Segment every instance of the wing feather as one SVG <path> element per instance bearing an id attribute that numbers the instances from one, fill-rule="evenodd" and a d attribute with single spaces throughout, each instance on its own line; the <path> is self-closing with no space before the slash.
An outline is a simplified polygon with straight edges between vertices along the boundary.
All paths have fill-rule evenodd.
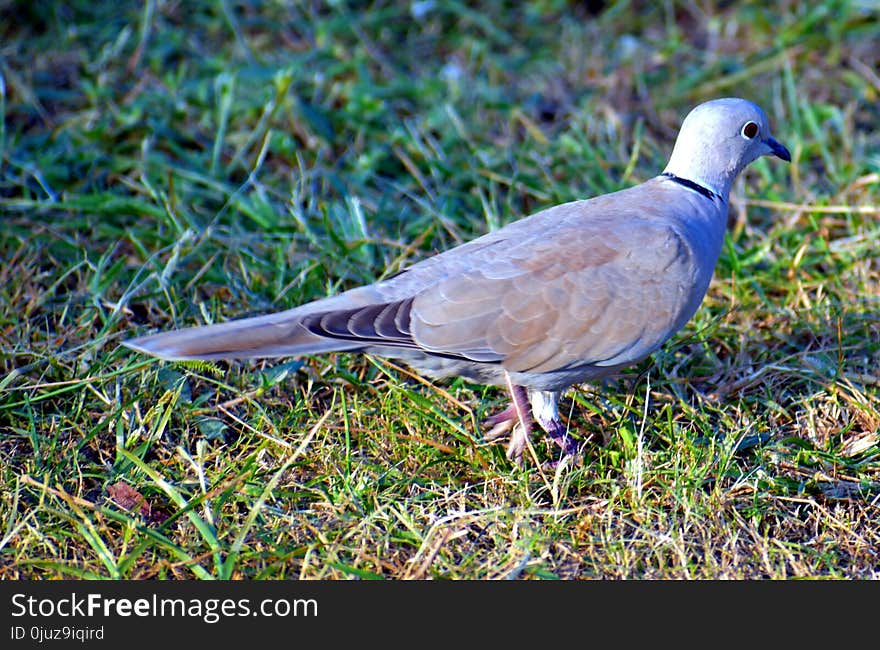
<path id="1" fill-rule="evenodd" d="M 514 246 L 499 260 L 499 248 L 493 248 L 492 275 L 484 275 L 479 264 L 449 275 L 435 287 L 427 287 L 415 296 L 411 313 L 412 339 L 421 347 L 431 351 L 443 351 L 467 357 L 490 352 L 499 355 L 506 370 L 521 372 L 547 372 L 575 365 L 615 365 L 639 359 L 654 350 L 691 315 L 682 315 L 693 291 L 692 254 L 675 229 L 646 219 L 629 219 L 627 235 L 606 236 L 615 232 L 613 224 L 594 221 L 591 226 L 574 228 L 564 236 L 552 232 L 553 254 L 527 241 L 531 256 Z"/>

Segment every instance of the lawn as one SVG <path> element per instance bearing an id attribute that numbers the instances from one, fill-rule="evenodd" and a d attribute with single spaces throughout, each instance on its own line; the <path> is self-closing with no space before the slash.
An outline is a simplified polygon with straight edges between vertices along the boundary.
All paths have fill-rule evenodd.
<path id="1" fill-rule="evenodd" d="M 0 17 L 0 578 L 326 579 L 877 578 L 880 525 L 880 7 L 871 2 L 622 2 L 539 0 L 524 2 L 188 2 L 145 0 L 141 3 L 3 2 Z M 727 239 L 711 287 L 697 315 L 661 351 L 612 380 L 573 388 L 562 401 L 562 417 L 585 447 L 582 464 L 547 465 L 557 450 L 538 435 L 522 468 L 482 437 L 481 420 L 507 405 L 505 391 L 461 380 L 431 381 L 385 359 L 348 354 L 242 362 L 170 363 L 143 357 L 119 344 L 140 334 L 279 310 L 369 282 L 547 206 L 631 186 L 662 171 L 683 116 L 698 102 L 721 96 L 747 97 L 763 107 L 793 163 L 764 158 L 751 165 L 734 187 Z"/>

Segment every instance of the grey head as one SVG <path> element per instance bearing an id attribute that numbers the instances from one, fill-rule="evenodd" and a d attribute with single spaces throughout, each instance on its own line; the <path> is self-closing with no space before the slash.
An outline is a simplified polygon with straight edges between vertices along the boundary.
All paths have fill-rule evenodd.
<path id="1" fill-rule="evenodd" d="M 772 136 L 767 116 L 759 106 L 750 101 L 738 98 L 722 98 L 705 102 L 692 109 L 683 122 L 671 156 L 664 172 L 694 182 L 727 200 L 731 186 L 737 175 L 751 162 L 763 155 L 774 155 L 790 163 L 791 157 L 789 151 Z"/>

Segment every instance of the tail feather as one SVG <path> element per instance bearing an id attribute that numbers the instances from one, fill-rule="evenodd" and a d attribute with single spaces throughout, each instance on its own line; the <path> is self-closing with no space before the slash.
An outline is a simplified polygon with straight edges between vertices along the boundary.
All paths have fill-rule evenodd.
<path id="1" fill-rule="evenodd" d="M 300 322 L 300 315 L 288 315 L 283 313 L 231 321 L 224 323 L 155 334 L 124 341 L 123 345 L 137 351 L 166 360 L 205 360 L 238 359 L 289 356 L 358 349 L 363 346 L 357 342 L 331 339 L 315 335 L 303 328 Z"/>

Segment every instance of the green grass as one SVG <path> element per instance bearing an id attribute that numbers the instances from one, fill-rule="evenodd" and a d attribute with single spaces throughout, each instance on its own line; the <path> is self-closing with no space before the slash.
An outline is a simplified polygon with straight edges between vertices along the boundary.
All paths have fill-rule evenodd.
<path id="1" fill-rule="evenodd" d="M 870 2 L 735 2 L 702 12 L 692 3 L 591 2 L 462 3 L 177 3 L 148 0 L 142 4 L 6 2 L 0 14 L 0 578 L 876 578 L 880 492 L 880 76 L 880 15 Z M 696 317 L 658 353 L 616 380 L 572 390 L 561 405 L 565 419 L 588 444 L 581 467 L 510 466 L 500 446 L 482 442 L 478 421 L 505 405 L 504 391 L 458 380 L 432 384 L 380 359 L 344 354 L 273 362 L 170 364 L 141 357 L 118 345 L 132 335 L 285 308 L 365 283 L 543 207 L 636 184 L 661 170 L 682 117 L 698 102 L 723 95 L 745 96 L 763 105 L 794 162 L 758 160 L 734 189 L 729 237 L 709 293 Z M 555 451 L 536 435 L 533 454 L 546 461 Z"/>

